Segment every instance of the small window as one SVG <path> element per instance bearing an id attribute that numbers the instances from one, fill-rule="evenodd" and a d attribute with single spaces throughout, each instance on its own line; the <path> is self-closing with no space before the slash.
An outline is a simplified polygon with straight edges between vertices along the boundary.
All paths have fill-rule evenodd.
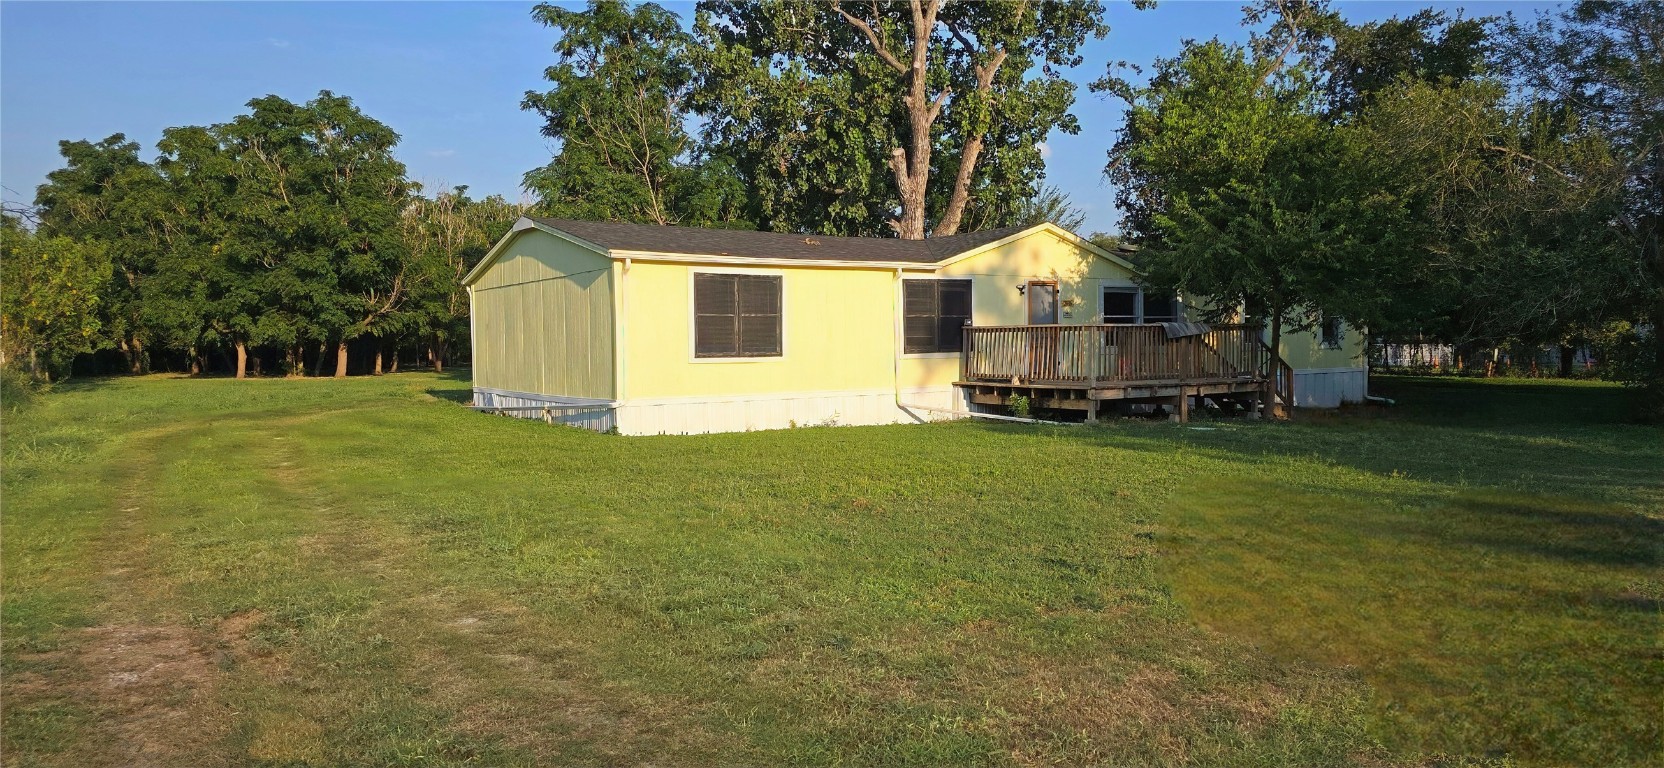
<path id="1" fill-rule="evenodd" d="M 967 279 L 957 280 L 934 280 L 910 279 L 903 281 L 904 301 L 904 352 L 908 354 L 947 352 L 958 352 L 962 349 L 963 328 L 972 321 L 972 281 Z"/>
<path id="2" fill-rule="evenodd" d="M 1138 322 L 1138 289 L 1118 289 L 1112 288 L 1104 290 L 1103 303 L 1103 322 L 1109 324 L 1134 324 Z"/>
<path id="3" fill-rule="evenodd" d="M 1182 307 L 1175 297 L 1158 293 L 1147 293 L 1143 294 L 1144 312 L 1143 322 L 1148 323 L 1170 322 L 1182 320 Z"/>
<path id="4" fill-rule="evenodd" d="M 775 275 L 759 275 L 696 273 L 694 277 L 695 331 L 695 357 L 703 358 L 758 357 L 778 357 L 782 355 L 782 277 Z"/>
<path id="5" fill-rule="evenodd" d="M 1341 318 L 1325 315 L 1321 323 L 1321 347 L 1328 349 L 1337 349 L 1341 348 L 1344 336 Z"/>

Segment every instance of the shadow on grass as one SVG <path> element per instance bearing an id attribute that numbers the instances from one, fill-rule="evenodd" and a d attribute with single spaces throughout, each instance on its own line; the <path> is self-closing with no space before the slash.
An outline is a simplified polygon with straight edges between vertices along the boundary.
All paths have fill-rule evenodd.
<path id="1" fill-rule="evenodd" d="M 1461 493 L 1424 514 L 1365 517 L 1348 521 L 1354 533 L 1398 540 L 1406 546 L 1477 548 L 1485 552 L 1524 556 L 1586 566 L 1615 567 L 1655 567 L 1664 563 L 1659 542 L 1664 541 L 1664 520 L 1602 507 L 1577 498 L 1486 493 Z"/>
<path id="2" fill-rule="evenodd" d="M 1465 489 L 1428 505 L 1404 505 L 1400 493 L 1359 495 L 1344 488 L 1292 490 L 1275 478 L 1232 477 L 1205 487 L 1180 490 L 1170 504 L 1163 549 L 1175 596 L 1200 624 L 1289 656 L 1360 669 L 1384 697 L 1380 704 L 1395 751 L 1504 756 L 1542 764 L 1651 764 L 1661 757 L 1657 691 L 1664 690 L 1664 667 L 1658 664 L 1660 541 L 1664 541 L 1664 521 L 1576 498 Z"/>
<path id="3" fill-rule="evenodd" d="M 1136 421 L 1112 423 L 1105 429 L 1062 428 L 1057 433 L 1106 447 L 1160 452 L 1193 451 L 1230 463 L 1286 473 L 1290 460 L 1349 467 L 1382 476 L 1407 478 L 1462 488 L 1486 488 L 1616 502 L 1641 508 L 1664 505 L 1664 430 L 1623 422 L 1626 392 L 1614 386 L 1576 382 L 1552 384 L 1399 379 L 1390 383 L 1401 399 L 1398 408 L 1358 408 L 1304 415 L 1284 424 L 1232 419 L 1181 426 Z M 983 429 L 1018 432 L 1033 428 L 1006 424 L 982 424 Z M 1428 501 L 1406 497 L 1406 504 Z"/>
<path id="4" fill-rule="evenodd" d="M 1626 425 L 1632 393 L 1610 383 L 1580 380 L 1477 379 L 1446 377 L 1373 376 L 1370 380 L 1370 393 L 1396 400 L 1397 406 L 1386 410 L 1393 421 L 1440 426 L 1494 426 L 1521 427 L 1548 425 Z"/>
<path id="5" fill-rule="evenodd" d="M 467 405 L 473 403 L 472 380 L 472 372 L 468 369 L 453 369 L 434 376 L 438 381 L 438 385 L 424 389 L 427 394 L 439 399 L 463 405 Z"/>

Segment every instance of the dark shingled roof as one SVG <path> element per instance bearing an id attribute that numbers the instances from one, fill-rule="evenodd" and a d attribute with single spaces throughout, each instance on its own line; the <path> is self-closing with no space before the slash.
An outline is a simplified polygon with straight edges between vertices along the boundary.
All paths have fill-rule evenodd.
<path id="1" fill-rule="evenodd" d="M 891 262 L 930 264 L 999 240 L 1029 228 L 1020 226 L 921 240 L 813 235 L 611 222 L 598 222 L 532 217 L 538 224 L 562 231 L 606 249 L 674 254 L 713 255 L 743 258 Z"/>

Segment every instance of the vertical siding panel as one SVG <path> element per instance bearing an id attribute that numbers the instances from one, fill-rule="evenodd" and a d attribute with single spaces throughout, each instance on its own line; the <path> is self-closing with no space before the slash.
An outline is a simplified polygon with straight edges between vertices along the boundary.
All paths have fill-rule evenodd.
<path id="1" fill-rule="evenodd" d="M 532 303 L 527 315 L 527 357 L 532 366 L 529 378 L 536 380 L 537 392 L 560 392 L 552 387 L 551 368 L 555 367 L 556 360 L 548 353 L 548 337 L 545 317 L 552 315 L 554 310 L 548 298 L 552 287 L 567 281 L 561 280 L 545 280 L 528 285 Z"/>
<path id="2" fill-rule="evenodd" d="M 574 312 L 583 315 L 587 331 L 583 337 L 585 344 L 586 377 L 585 388 L 591 397 L 607 397 L 606 388 L 610 359 L 605 359 L 605 334 L 603 318 L 597 316 L 597 298 L 602 295 L 602 291 L 593 289 L 575 297 Z M 583 278 L 590 281 L 593 287 L 605 286 L 605 280 L 599 275 L 590 275 Z M 610 316 L 610 305 L 607 309 Z"/>
<path id="3" fill-rule="evenodd" d="M 579 288 L 569 279 L 549 284 L 546 290 L 548 309 L 541 324 L 542 335 L 540 342 L 547 360 L 548 384 L 551 390 L 581 396 L 588 396 L 587 392 L 576 384 L 574 372 L 581 363 L 581 331 L 573 328 L 569 318 L 571 305 Z"/>
<path id="4" fill-rule="evenodd" d="M 504 255 L 476 282 L 475 301 L 474 377 L 476 387 L 561 396 L 610 398 L 612 394 L 611 323 L 613 285 L 607 277 L 611 263 L 609 259 L 542 232 L 529 231 L 517 234 Z M 606 338 L 593 338 L 595 333 L 606 333 Z"/>
<path id="5" fill-rule="evenodd" d="M 592 283 L 588 289 L 576 282 L 569 281 L 560 288 L 561 313 L 559 322 L 564 359 L 569 362 L 563 373 L 563 386 L 569 391 L 585 396 L 592 396 L 594 389 L 591 385 L 591 352 L 593 332 L 587 318 L 589 294 L 594 288 Z M 588 280 L 591 276 L 585 275 L 576 280 Z"/>
<path id="6" fill-rule="evenodd" d="M 526 284 L 521 283 L 505 289 L 509 300 L 507 307 L 510 314 L 506 319 L 508 346 L 507 361 L 513 374 L 510 388 L 520 392 L 535 389 L 535 385 L 527 380 L 526 373 L 527 369 L 524 346 L 527 333 L 525 328 Z"/>

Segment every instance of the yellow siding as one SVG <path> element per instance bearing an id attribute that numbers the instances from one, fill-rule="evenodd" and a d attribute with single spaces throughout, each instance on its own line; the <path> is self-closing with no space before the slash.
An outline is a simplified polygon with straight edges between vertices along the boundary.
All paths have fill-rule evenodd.
<path id="1" fill-rule="evenodd" d="M 492 389 L 560 396 L 606 399 L 615 398 L 613 355 L 613 279 L 610 259 L 544 232 L 529 229 L 510 240 L 496 262 L 474 284 L 474 386 Z"/>
<path id="2" fill-rule="evenodd" d="M 640 399 L 884 389 L 893 386 L 893 271 L 877 269 L 792 268 L 788 269 L 709 267 L 683 264 L 634 261 L 624 281 L 626 398 Z M 783 356 L 715 361 L 694 359 L 691 329 L 691 276 L 693 272 L 735 272 L 782 275 Z"/>
<path id="3" fill-rule="evenodd" d="M 1017 287 L 1033 280 L 1057 280 L 1062 306 L 1060 321 L 1069 324 L 1089 323 L 1097 318 L 1102 286 L 1134 286 L 1132 272 L 1049 232 L 1040 231 L 1018 240 L 948 265 L 938 272 L 943 277 L 972 277 L 974 324 L 979 326 L 1027 324 L 1026 295 L 1018 293 Z"/>
<path id="4" fill-rule="evenodd" d="M 767 268 L 745 269 L 636 261 L 624 281 L 628 318 L 625 324 L 626 400 L 775 393 L 838 392 L 948 387 L 958 377 L 959 354 L 907 355 L 896 361 L 896 275 L 893 269 Z M 1100 286 L 1132 284 L 1132 272 L 1044 231 L 952 264 L 938 272 L 928 268 L 907 271 L 906 277 L 972 277 L 974 324 L 1025 324 L 1027 308 L 1015 287 L 1032 279 L 1056 279 L 1064 301 L 1075 300 L 1063 322 L 1082 323 L 1095 319 Z M 783 275 L 784 356 L 742 361 L 696 361 L 693 356 L 691 330 L 691 273 L 697 271 L 736 271 Z"/>
<path id="5" fill-rule="evenodd" d="M 1348 326 L 1343 326 L 1343 334 L 1339 349 L 1329 349 L 1321 346 L 1320 330 L 1285 331 L 1280 344 L 1280 355 L 1293 369 L 1300 370 L 1366 367 L 1365 332 Z"/>
<path id="6" fill-rule="evenodd" d="M 973 324 L 978 326 L 1027 324 L 1027 294 L 1019 294 L 1017 288 L 1033 280 L 1056 280 L 1059 286 L 1061 323 L 1080 324 L 1094 322 L 1101 311 L 1099 304 L 1103 286 L 1134 286 L 1134 273 L 1050 232 L 1042 231 L 945 266 L 937 273 L 938 277 L 973 279 Z M 902 388 L 946 386 L 958 378 L 959 355 L 955 354 L 932 356 L 905 356 L 900 367 Z"/>

